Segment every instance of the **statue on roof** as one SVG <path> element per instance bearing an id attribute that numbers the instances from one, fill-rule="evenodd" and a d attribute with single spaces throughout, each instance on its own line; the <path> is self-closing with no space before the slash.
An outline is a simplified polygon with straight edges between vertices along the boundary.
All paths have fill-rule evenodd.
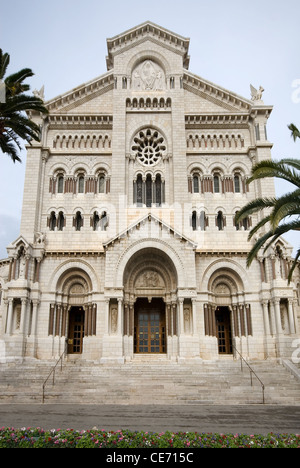
<path id="1" fill-rule="evenodd" d="M 255 102 L 256 101 L 262 101 L 262 95 L 264 91 L 264 89 L 261 85 L 258 90 L 251 84 L 250 83 L 251 96 L 251 100 Z"/>

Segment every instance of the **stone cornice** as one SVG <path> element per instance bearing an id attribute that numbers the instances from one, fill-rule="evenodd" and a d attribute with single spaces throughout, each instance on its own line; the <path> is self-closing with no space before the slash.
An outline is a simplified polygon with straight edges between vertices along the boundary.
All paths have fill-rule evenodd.
<path id="1" fill-rule="evenodd" d="M 104 251 L 102 250 L 97 250 L 99 251 L 94 250 L 88 251 L 89 250 L 79 251 L 55 250 L 55 251 L 53 251 L 49 250 L 45 251 L 45 257 L 64 257 L 71 258 L 75 257 L 78 258 L 90 256 L 88 257 L 98 257 L 104 253 Z"/>
<path id="2" fill-rule="evenodd" d="M 220 250 L 207 250 L 196 249 L 195 252 L 199 255 L 205 257 L 240 257 L 244 257 L 248 256 L 250 250 L 248 251 L 242 250 L 244 251 L 228 250 L 224 250 L 226 249 Z"/>
<path id="3" fill-rule="evenodd" d="M 113 116 L 108 114 L 50 114 L 47 118 L 49 125 L 49 129 L 64 129 L 69 128 L 76 129 L 112 129 L 113 125 Z"/>
<path id="4" fill-rule="evenodd" d="M 85 100 L 93 98 L 106 92 L 113 88 L 114 84 L 114 76 L 112 72 L 109 72 L 93 80 L 83 84 L 64 94 L 58 96 L 46 102 L 45 105 L 48 108 L 49 112 L 59 112 L 62 108 L 64 111 L 69 110 L 85 102 Z"/>
<path id="5" fill-rule="evenodd" d="M 249 112 L 253 106 L 253 102 L 234 93 L 190 72 L 185 71 L 183 77 L 183 82 L 184 88 L 191 91 L 200 96 L 205 98 L 231 112 Z"/>
<path id="6" fill-rule="evenodd" d="M 185 125 L 186 129 L 195 129 L 199 128 L 203 129 L 208 128 L 248 128 L 250 116 L 248 112 L 241 113 L 241 112 L 215 113 L 207 113 L 187 114 L 185 117 Z"/>

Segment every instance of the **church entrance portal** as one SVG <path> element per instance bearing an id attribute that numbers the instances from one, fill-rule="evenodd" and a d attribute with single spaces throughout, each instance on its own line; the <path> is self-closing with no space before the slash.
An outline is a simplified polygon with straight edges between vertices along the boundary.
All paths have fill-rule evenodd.
<path id="1" fill-rule="evenodd" d="M 230 309 L 227 307 L 217 307 L 215 314 L 216 318 L 217 332 L 218 344 L 219 354 L 223 355 L 226 354 L 233 354 L 232 347 L 232 334 L 230 318 Z"/>
<path id="2" fill-rule="evenodd" d="M 71 307 L 69 315 L 69 321 L 68 344 L 68 354 L 82 354 L 83 349 L 84 327 L 84 323 L 85 313 L 83 307 Z"/>
<path id="3" fill-rule="evenodd" d="M 138 354 L 141 353 L 159 354 L 166 353 L 166 323 L 165 304 L 161 298 L 153 298 L 150 303 L 147 299 L 138 299 L 135 304 L 134 331 L 134 352 Z"/>

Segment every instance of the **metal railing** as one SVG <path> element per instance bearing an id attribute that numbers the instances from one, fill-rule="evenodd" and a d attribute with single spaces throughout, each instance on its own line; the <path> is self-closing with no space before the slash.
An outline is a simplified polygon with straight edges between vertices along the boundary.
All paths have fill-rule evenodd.
<path id="1" fill-rule="evenodd" d="M 65 343 L 65 347 L 63 352 L 51 370 L 48 376 L 44 382 L 42 388 L 42 402 L 44 405 L 45 399 L 45 388 L 51 376 L 52 376 L 52 384 L 54 387 L 55 383 L 55 373 L 56 369 L 60 363 L 60 371 L 62 371 L 63 361 L 64 358 L 67 353 L 67 343 Z"/>
<path id="2" fill-rule="evenodd" d="M 253 387 L 253 380 L 252 375 L 254 375 L 260 384 L 262 389 L 262 400 L 263 398 L 262 404 L 265 404 L 265 386 L 261 380 L 250 365 L 249 364 L 244 358 L 234 345 L 232 343 L 232 346 L 233 348 L 240 357 L 241 361 L 241 370 L 243 373 L 243 363 L 245 363 L 248 368 L 250 372 L 251 387 L 252 385 Z"/>

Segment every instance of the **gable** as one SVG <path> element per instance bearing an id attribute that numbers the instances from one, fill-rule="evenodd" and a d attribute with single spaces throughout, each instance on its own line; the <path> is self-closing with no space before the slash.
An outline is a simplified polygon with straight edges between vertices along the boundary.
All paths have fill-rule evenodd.
<path id="1" fill-rule="evenodd" d="M 101 113 L 101 111 L 97 105 L 101 105 L 105 109 L 108 104 L 108 100 L 112 93 L 111 92 L 114 86 L 114 78 L 113 73 L 108 73 L 88 82 L 83 84 L 66 93 L 46 102 L 45 104 L 50 113 L 64 113 L 73 111 L 76 113 L 85 113 L 87 108 L 90 109 L 90 103 L 95 100 L 94 105 L 94 112 L 89 111 L 89 113 Z"/>
<path id="2" fill-rule="evenodd" d="M 183 85 L 185 90 L 185 94 L 187 98 L 187 104 L 194 108 L 198 106 L 206 112 L 214 112 L 227 110 L 229 112 L 249 112 L 253 105 L 253 102 L 230 91 L 189 72 L 184 72 Z M 187 112 L 202 112 L 202 110 L 200 109 L 195 111 L 191 110 L 187 110 Z"/>
<path id="3" fill-rule="evenodd" d="M 187 69 L 189 65 L 189 58 L 188 54 L 189 44 L 189 39 L 179 35 L 149 21 L 144 23 L 107 40 L 108 55 L 107 58 L 107 66 L 108 70 L 114 69 L 114 59 L 116 55 L 122 54 L 127 50 L 144 42 L 145 41 L 149 40 L 166 48 L 182 56 L 183 63 L 183 67 Z"/>
<path id="4" fill-rule="evenodd" d="M 197 246 L 193 241 L 189 239 L 181 233 L 180 233 L 163 221 L 150 213 L 148 214 L 131 225 L 125 230 L 121 232 L 116 236 L 107 242 L 103 244 L 105 250 L 109 247 L 114 245 L 115 243 L 131 237 L 136 238 L 141 238 L 145 239 L 153 237 L 158 238 L 158 237 L 167 238 L 171 236 L 172 238 L 184 243 L 188 245 L 190 248 L 195 249 Z"/>

